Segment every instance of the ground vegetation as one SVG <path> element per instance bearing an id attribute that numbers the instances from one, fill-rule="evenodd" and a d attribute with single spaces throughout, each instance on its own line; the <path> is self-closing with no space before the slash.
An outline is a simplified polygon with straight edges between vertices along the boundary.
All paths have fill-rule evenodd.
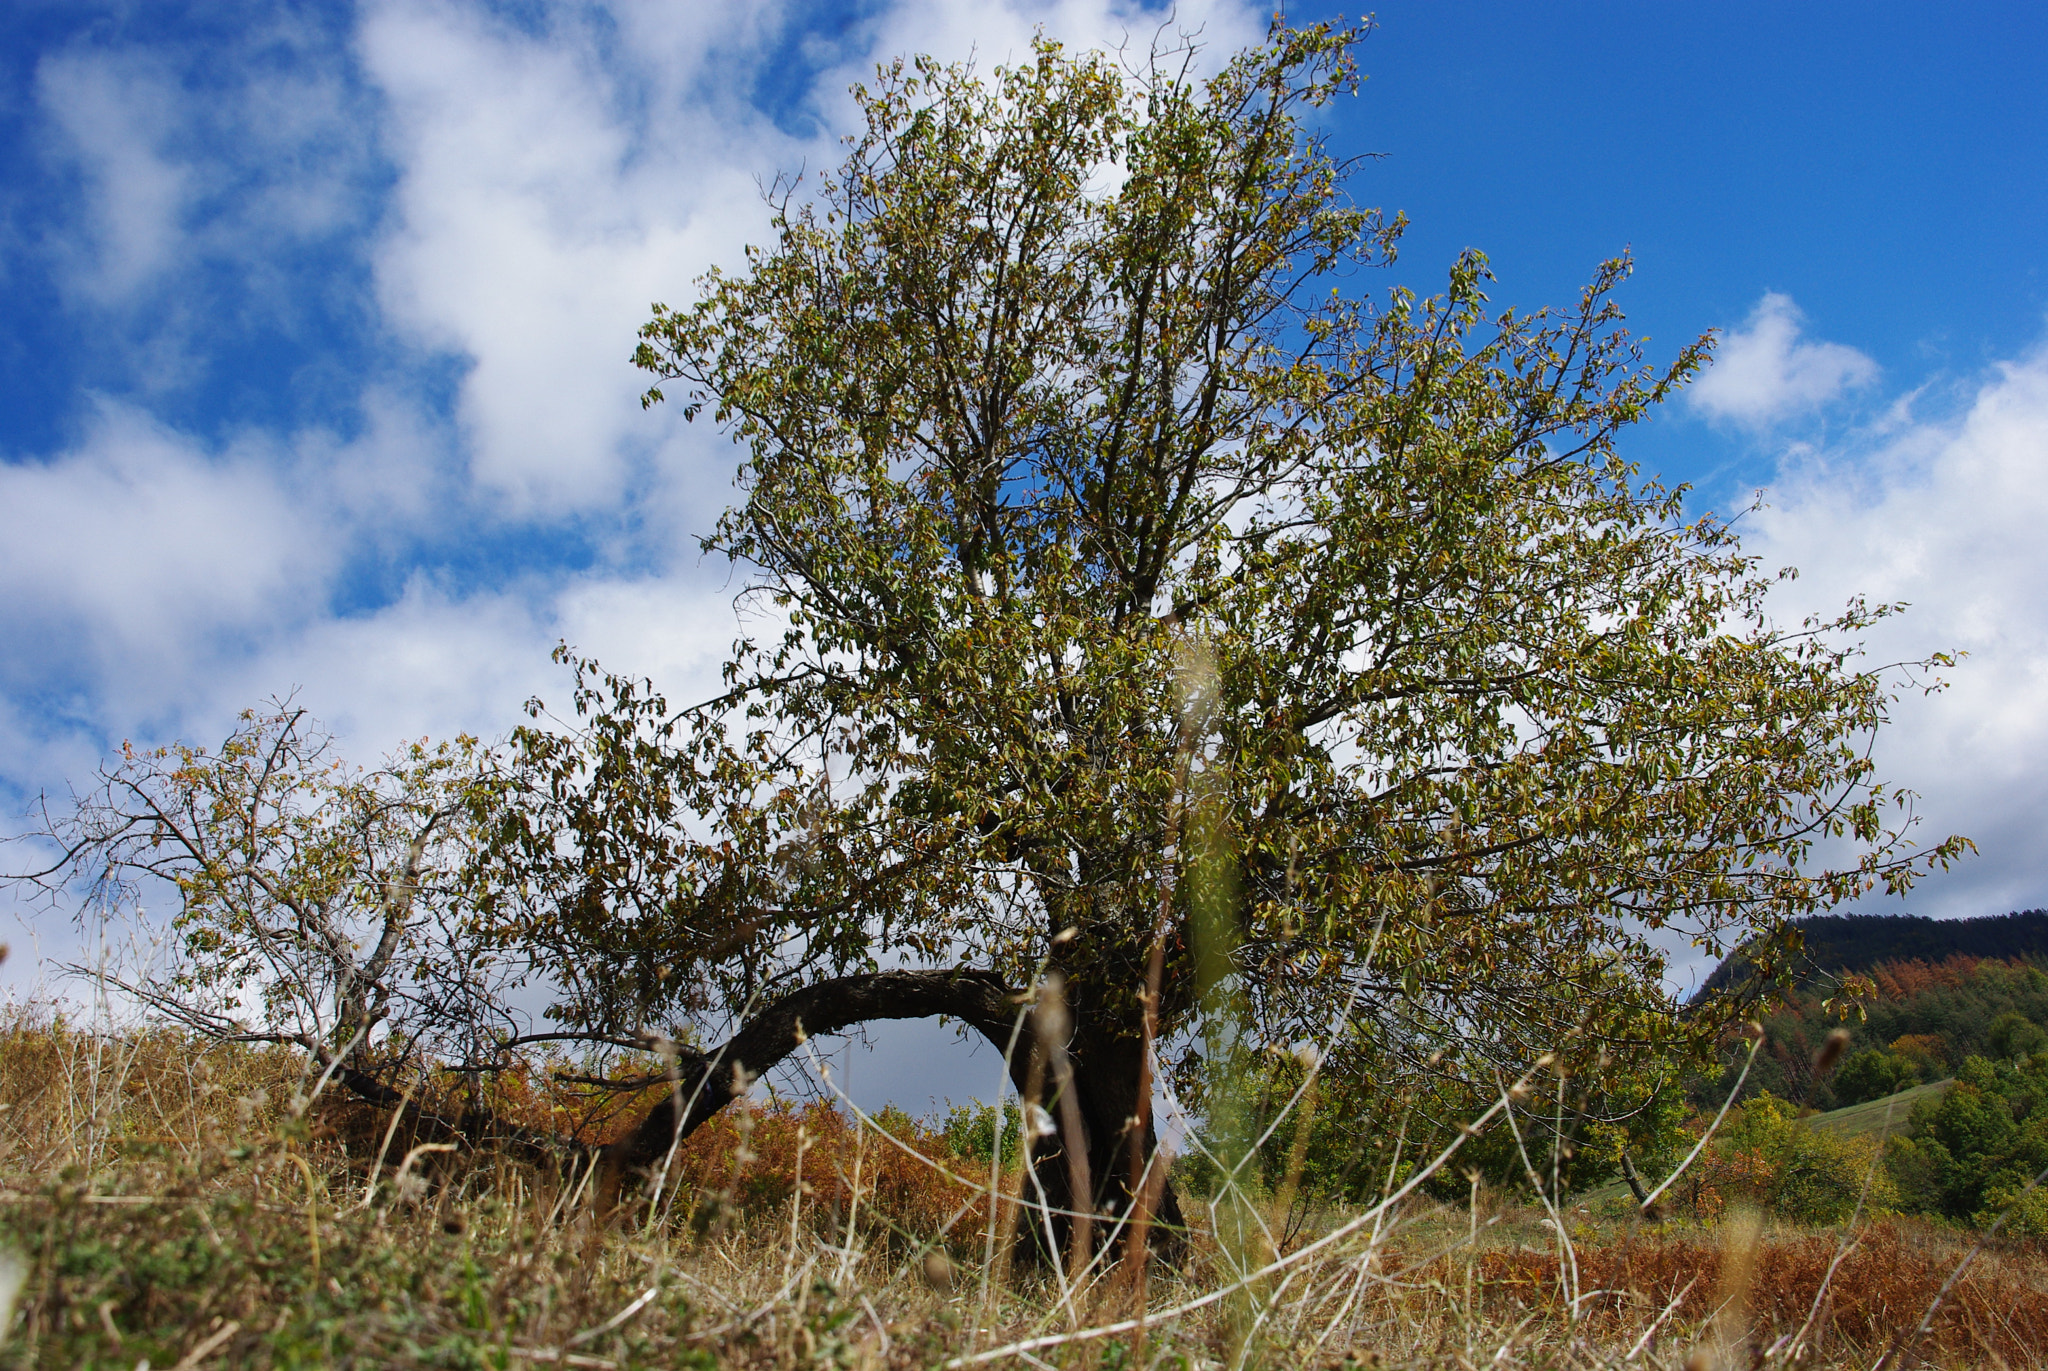
<path id="1" fill-rule="evenodd" d="M 1325 1244 L 1357 1211 L 1330 1208 L 1296 1233 L 1273 1232 L 1278 1270 L 1236 1289 L 1226 1245 L 1200 1205 L 1184 1259 L 1154 1276 L 1141 1329 L 1116 1271 L 1064 1288 L 1054 1268 L 1013 1266 L 973 1222 L 1003 1185 L 957 1179 L 988 1159 L 952 1145 L 995 1118 L 869 1120 L 774 1100 L 727 1111 L 690 1138 L 660 1223 L 624 1222 L 594 1206 L 591 1186 L 504 1156 L 388 1145 L 401 1114 L 381 1110 L 365 1129 L 355 1101 L 308 1099 L 311 1058 L 296 1049 L 210 1043 L 184 1032 L 110 1033 L 14 1009 L 0 1040 L 0 1367 L 454 1367 L 559 1365 L 589 1368 L 1087 1366 L 1543 1367 L 1980 1365 L 2039 1366 L 2048 1338 L 2048 1293 L 2035 1240 L 2002 1238 L 1973 1254 L 1973 1235 L 1898 1217 L 1831 1226 L 1760 1222 L 1737 1204 L 1710 1224 L 1676 1216 L 1652 1223 L 1574 1203 L 1558 1215 L 1480 1183 L 1451 1205 L 1419 1196 Z M 547 1090 L 502 1108 L 546 1111 Z"/>

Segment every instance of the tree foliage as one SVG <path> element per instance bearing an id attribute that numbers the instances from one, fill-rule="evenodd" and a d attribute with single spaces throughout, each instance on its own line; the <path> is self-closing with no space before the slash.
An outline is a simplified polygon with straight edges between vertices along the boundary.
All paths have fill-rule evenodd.
<path id="1" fill-rule="evenodd" d="M 1894 1141 L 1891 1164 L 1912 1207 L 1979 1225 L 1990 1224 L 2011 1206 L 2004 1228 L 2015 1235 L 2048 1236 L 2048 1210 L 2037 1184 L 2048 1171 L 2048 1052 L 1996 1063 L 1974 1055 L 1962 1061 L 1954 1084 L 1938 1098 L 1915 1106 L 1910 1137 Z"/>
<path id="2" fill-rule="evenodd" d="M 73 882 L 87 909 L 121 913 L 167 892 L 176 900 L 165 946 L 152 949 L 125 988 L 155 1009 L 221 1038 L 291 1042 L 307 1050 L 322 1067 L 337 1060 L 365 1070 L 373 1057 L 461 1064 L 494 1060 L 500 1044 L 518 1031 L 505 1002 L 525 965 L 492 946 L 476 922 L 471 870 L 491 753 L 472 738 L 408 744 L 375 768 L 352 767 L 337 756 L 332 738 L 298 706 L 277 702 L 248 712 L 219 747 L 124 748 L 67 810 L 48 811 L 45 833 L 61 845 L 56 860 L 35 877 L 54 892 Z"/>
<path id="3" fill-rule="evenodd" d="M 1767 1093 L 1749 1099 L 1730 1121 L 1704 1165 L 1703 1186 L 1723 1202 L 1740 1197 L 1767 1208 L 1782 1219 L 1801 1224 L 1841 1224 L 1858 1214 L 1877 1216 L 1900 1206 L 1900 1193 L 1883 1161 L 1880 1139 L 1847 1137 L 1799 1122 L 1795 1109 Z"/>

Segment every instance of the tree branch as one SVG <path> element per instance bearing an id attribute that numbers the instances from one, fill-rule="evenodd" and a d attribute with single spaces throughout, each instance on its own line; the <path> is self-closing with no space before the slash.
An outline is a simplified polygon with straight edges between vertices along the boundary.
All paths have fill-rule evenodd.
<path id="1" fill-rule="evenodd" d="M 679 1086 L 628 1135 L 606 1148 L 602 1162 L 604 1195 L 614 1196 L 626 1172 L 658 1165 L 672 1147 L 737 1098 L 759 1076 L 797 1050 L 808 1036 L 832 1033 L 855 1024 L 877 1020 L 949 1016 L 965 1022 L 1001 1048 L 1007 1048 L 1018 1007 L 1017 995 L 994 973 L 979 970 L 878 972 L 835 978 L 793 992 L 753 1015 L 725 1044 L 704 1054 L 693 1054 L 678 1062 Z M 1013 1075 L 1023 1071 L 1022 1062 L 1011 1063 Z"/>

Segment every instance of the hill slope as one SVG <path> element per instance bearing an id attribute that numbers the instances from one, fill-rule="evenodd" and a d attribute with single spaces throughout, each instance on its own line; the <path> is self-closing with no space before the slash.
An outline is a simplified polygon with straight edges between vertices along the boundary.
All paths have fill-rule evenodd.
<path id="1" fill-rule="evenodd" d="M 2019 958 L 2048 962 L 2048 910 L 2037 909 L 1968 919 L 1944 920 L 1908 915 L 1871 916 L 1820 915 L 1794 921 L 1805 940 L 1801 981 L 1844 972 L 1867 973 L 1883 963 L 1917 961 L 1937 964 L 1957 955 L 1996 960 Z M 1737 984 L 1749 967 L 1745 953 L 1739 950 L 1724 959 L 1703 984 L 1694 1001 Z"/>
<path id="2" fill-rule="evenodd" d="M 1741 1089 L 1744 1096 L 1765 1092 L 1797 1105 L 1827 1109 L 1882 1098 L 1910 1086 L 1940 1080 L 1959 1072 L 1972 1057 L 2007 1062 L 2048 1049 L 2048 973 L 2040 959 L 2021 956 L 1982 958 L 1959 952 L 1939 961 L 1887 961 L 1868 967 L 1863 993 L 1853 1001 L 1840 997 L 1841 983 L 1819 974 L 1762 1007 L 1763 1041 Z M 1741 1039 L 1733 1038 L 1721 1047 L 1719 1067 L 1688 1087 L 1696 1108 L 1716 1107 L 1734 1083 L 1747 1050 Z M 1817 1074 L 1819 1048 L 1838 1027 L 1849 1030 L 1850 1044 L 1830 1073 Z"/>
<path id="3" fill-rule="evenodd" d="M 1802 1121 L 1808 1126 L 1847 1138 L 1863 1137 L 1904 1136 L 1907 1132 L 1913 1107 L 1923 1100 L 1942 1096 L 1953 1083 L 1953 1079 L 1944 1079 L 1906 1089 L 1887 1097 L 1871 1100 L 1811 1116 Z"/>

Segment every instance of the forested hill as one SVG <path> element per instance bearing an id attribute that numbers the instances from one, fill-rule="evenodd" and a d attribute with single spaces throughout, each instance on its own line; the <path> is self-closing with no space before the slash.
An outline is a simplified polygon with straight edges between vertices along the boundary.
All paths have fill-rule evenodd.
<path id="1" fill-rule="evenodd" d="M 2048 910 L 2033 910 L 1953 921 L 1906 915 L 1872 916 L 1819 915 L 1795 921 L 1805 940 L 1801 980 L 1850 971 L 1866 973 L 1883 963 L 1916 961 L 1938 963 L 1957 955 L 1988 959 L 2028 958 L 2048 963 Z M 1739 950 L 1723 960 L 1695 995 L 1696 1000 L 1732 985 L 1748 966 L 1745 954 Z"/>

